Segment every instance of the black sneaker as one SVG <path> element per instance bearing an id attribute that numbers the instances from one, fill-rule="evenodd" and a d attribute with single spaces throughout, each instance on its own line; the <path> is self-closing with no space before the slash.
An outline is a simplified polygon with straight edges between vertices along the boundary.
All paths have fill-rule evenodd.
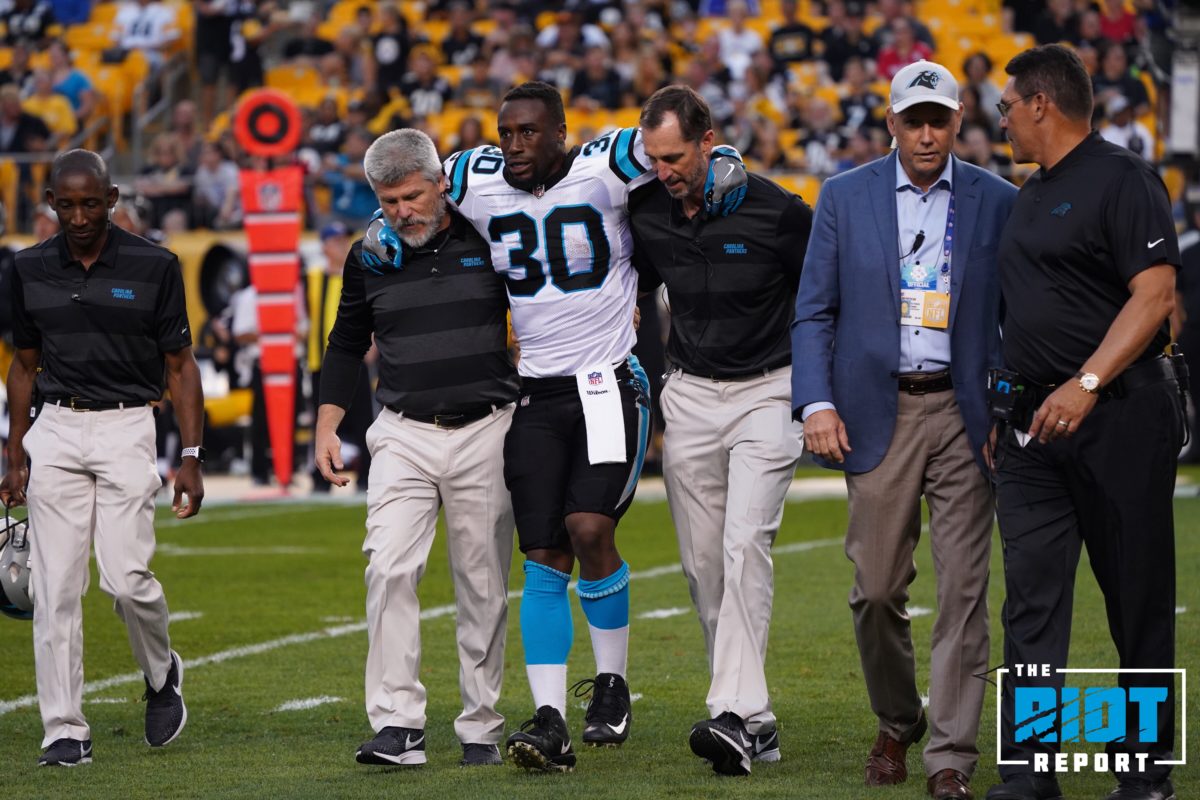
<path id="1" fill-rule="evenodd" d="M 1107 796 L 1106 800 L 1176 800 L 1176 795 L 1172 784 L 1168 779 L 1156 784 L 1146 780 L 1137 778 L 1126 778 L 1119 781 L 1118 787 Z"/>
<path id="2" fill-rule="evenodd" d="M 145 740 L 151 747 L 162 747 L 173 741 L 181 732 L 187 722 L 187 711 L 181 691 L 184 668 L 181 659 L 173 649 L 171 654 L 171 665 L 164 686 L 156 691 L 150 686 L 149 678 L 145 679 L 146 689 L 143 698 L 146 702 L 145 725 Z"/>
<path id="3" fill-rule="evenodd" d="M 356 761 L 363 764 L 384 765 L 418 765 L 426 763 L 425 736 L 423 729 L 413 729 L 391 726 L 380 730 L 372 740 L 361 745 L 356 752 Z"/>
<path id="4" fill-rule="evenodd" d="M 463 757 L 460 761 L 460 766 L 467 767 L 501 765 L 502 761 L 498 747 L 494 744 L 472 743 L 465 743 L 463 747 Z"/>
<path id="5" fill-rule="evenodd" d="M 693 726 L 689 742 L 692 751 L 698 756 L 710 762 L 715 772 L 725 775 L 736 776 L 745 776 L 751 773 L 751 752 L 752 742 L 741 718 L 732 712 L 726 711 L 714 719 L 698 722 Z"/>
<path id="6" fill-rule="evenodd" d="M 590 692 L 591 697 L 586 713 L 582 739 L 585 745 L 618 747 L 628 739 L 631 720 L 631 702 L 627 684 L 621 676 L 610 673 L 600 673 L 593 679 L 583 679 L 572 687 L 575 697 L 584 697 Z"/>
<path id="7" fill-rule="evenodd" d="M 53 742 L 38 759 L 38 766 L 54 766 L 71 767 L 81 764 L 92 763 L 92 743 L 91 739 L 82 741 L 66 738 L 61 738 Z"/>
<path id="8" fill-rule="evenodd" d="M 750 735 L 752 742 L 751 752 L 752 760 L 760 762 L 777 762 L 781 760 L 781 754 L 777 728 Z"/>
<path id="9" fill-rule="evenodd" d="M 556 709 L 547 705 L 537 709 L 532 719 L 522 724 L 520 730 L 511 734 L 506 743 L 506 749 L 513 763 L 530 771 L 571 771 L 575 767 L 576 759 L 563 717 Z"/>

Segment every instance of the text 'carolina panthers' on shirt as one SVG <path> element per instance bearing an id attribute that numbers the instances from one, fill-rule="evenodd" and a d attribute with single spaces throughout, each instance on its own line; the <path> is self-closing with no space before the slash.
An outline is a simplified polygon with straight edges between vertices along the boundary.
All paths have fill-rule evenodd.
<path id="1" fill-rule="evenodd" d="M 732 216 L 708 218 L 702 210 L 690 220 L 682 212 L 682 202 L 674 199 L 660 182 L 639 189 L 631 203 L 636 252 L 633 260 L 641 276 L 641 291 L 665 284 L 671 312 L 671 329 L 667 346 L 667 359 L 687 373 L 716 378 L 735 378 L 790 364 L 790 326 L 795 314 L 795 298 L 812 223 L 812 212 L 802 199 L 765 178 L 750 173 L 746 200 Z"/>
<path id="2" fill-rule="evenodd" d="M 1003 347 L 1005 365 L 1041 385 L 1058 384 L 1074 375 L 1094 352 L 1131 295 L 1127 284 L 1140 272 L 1158 263 L 1180 265 L 1179 250 L 1165 185 L 1153 168 L 1140 158 L 1092 133 L 1050 170 L 1036 171 L 1022 186 L 1002 236 L 998 256 L 998 267 L 1005 304 Z M 1138 361 L 1160 354 L 1170 339 L 1165 322 Z"/>
<path id="3" fill-rule="evenodd" d="M 163 395 L 165 371 L 164 353 L 175 352 L 192 344 L 179 261 L 171 252 L 110 223 L 103 251 L 88 270 L 70 256 L 61 233 L 17 254 L 13 278 L 13 342 L 18 349 L 40 348 L 42 357 L 36 386 L 44 398 L 75 397 L 102 402 L 156 401 Z"/>
<path id="4" fill-rule="evenodd" d="M 492 270 L 487 246 L 462 217 L 449 208 L 450 226 L 421 248 L 403 247 L 402 268 L 382 267 L 379 271 L 369 270 L 361 262 L 362 239 L 355 242 L 346 260 L 341 300 L 321 370 L 320 401 L 349 408 L 359 367 L 373 339 L 380 354 L 377 396 L 380 403 L 413 415 L 458 414 L 490 404 L 501 406 L 516 400 L 519 382 L 507 349 L 507 300 L 502 279 Z"/>
<path id="5" fill-rule="evenodd" d="M 506 180 L 502 152 L 496 147 L 477 148 L 452 155 L 443 165 L 449 182 L 448 197 L 491 245 L 492 263 L 507 283 L 514 332 L 522 350 L 518 369 L 523 376 L 542 378 L 573 375 L 584 368 L 619 362 L 629 356 L 637 337 L 632 325 L 638 278 L 631 268 L 632 242 L 628 217 L 628 192 L 655 176 L 647 172 L 640 132 L 631 128 L 614 131 L 568 153 L 560 176 L 547 181 L 541 194 L 514 187 Z"/>

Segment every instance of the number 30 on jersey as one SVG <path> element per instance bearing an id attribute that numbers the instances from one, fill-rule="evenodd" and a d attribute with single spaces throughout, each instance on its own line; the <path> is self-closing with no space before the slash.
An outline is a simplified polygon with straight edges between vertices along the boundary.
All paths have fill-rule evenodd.
<path id="1" fill-rule="evenodd" d="M 590 204 L 555 206 L 540 222 L 523 212 L 493 217 L 487 227 L 492 242 L 510 241 L 512 245 L 509 250 L 510 269 L 504 275 L 512 296 L 532 297 L 547 284 L 547 269 L 542 260 L 533 256 L 544 242 L 544 260 L 549 264 L 549 282 L 565 293 L 594 289 L 603 284 L 609 270 L 611 253 L 600 212 Z M 587 269 L 570 270 L 566 243 L 571 226 L 580 226 L 591 248 L 590 263 Z M 515 277 L 514 271 L 523 271 L 524 277 Z"/>

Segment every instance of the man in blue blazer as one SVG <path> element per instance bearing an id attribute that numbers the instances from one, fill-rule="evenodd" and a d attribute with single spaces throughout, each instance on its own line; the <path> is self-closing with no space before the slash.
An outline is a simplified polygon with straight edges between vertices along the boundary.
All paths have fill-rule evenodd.
<path id="1" fill-rule="evenodd" d="M 973 798 L 969 780 L 978 759 L 976 740 L 983 697 L 988 655 L 987 587 L 993 508 L 984 450 L 990 424 L 985 397 L 987 368 L 1000 365 L 997 244 L 1017 192 L 1011 184 L 950 155 L 962 116 L 955 79 L 943 66 L 922 60 L 901 70 L 893 79 L 887 121 L 897 147 L 891 155 L 826 181 L 821 191 L 800 283 L 792 332 L 792 401 L 795 416 L 804 420 L 806 444 L 821 465 L 845 471 L 850 501 L 846 551 L 856 570 L 850 601 L 868 694 L 880 727 L 866 764 L 867 785 L 894 785 L 907 779 L 906 750 L 930 730 L 923 760 L 933 798 Z M 938 616 L 934 624 L 927 717 L 918 691 L 906 600 L 916 572 L 912 555 L 921 533 L 921 495 L 930 507 L 930 539 L 937 582 Z"/>

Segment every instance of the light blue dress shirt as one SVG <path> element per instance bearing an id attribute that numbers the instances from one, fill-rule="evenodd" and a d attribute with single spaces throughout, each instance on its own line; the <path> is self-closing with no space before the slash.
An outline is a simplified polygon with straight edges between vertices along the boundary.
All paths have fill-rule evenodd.
<path id="1" fill-rule="evenodd" d="M 898 252 L 902 254 L 901 263 L 893 267 L 899 271 L 901 264 L 911 262 L 927 266 L 939 274 L 939 291 L 946 291 L 941 276 L 947 215 L 952 191 L 953 159 L 951 155 L 938 180 L 925 193 L 911 183 L 899 159 L 896 160 L 897 218 L 898 226 Z M 948 331 L 912 325 L 901 325 L 899 373 L 938 372 L 948 368 L 950 364 L 951 346 Z M 919 248 L 913 253 L 913 245 L 921 231 L 925 235 Z"/>
<path id="2" fill-rule="evenodd" d="M 931 266 L 941 276 L 947 216 L 952 189 L 954 155 L 951 155 L 937 181 L 925 193 L 913 185 L 898 157 L 896 161 L 896 179 L 898 238 L 898 251 L 905 256 L 890 268 L 899 272 L 902 264 L 910 261 Z M 901 325 L 900 349 L 898 371 L 902 373 L 939 372 L 949 367 L 951 351 L 948 331 L 917 326 Z M 803 421 L 818 411 L 836 408 L 832 402 L 817 402 L 806 405 L 802 411 Z M 922 241 L 914 254 L 913 247 L 919 232 L 925 233 Z M 939 291 L 945 290 L 939 276 Z"/>

